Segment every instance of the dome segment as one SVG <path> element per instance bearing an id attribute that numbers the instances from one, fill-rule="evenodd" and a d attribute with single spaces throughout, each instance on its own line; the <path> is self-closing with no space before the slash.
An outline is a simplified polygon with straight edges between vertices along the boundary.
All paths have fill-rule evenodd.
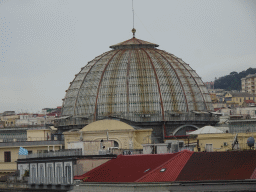
<path id="1" fill-rule="evenodd" d="M 82 118 L 83 123 L 87 124 L 98 119 L 102 119 L 108 117 L 115 117 L 135 122 L 166 122 L 174 120 L 173 115 L 179 116 L 183 122 L 187 120 L 189 115 L 194 111 L 212 111 L 213 109 L 209 94 L 204 84 L 201 79 L 191 67 L 179 58 L 162 50 L 156 49 L 158 45 L 135 38 L 133 38 L 118 44 L 110 46 L 113 50 L 104 53 L 91 61 L 78 73 L 68 89 L 63 103 L 62 116 L 70 116 L 74 118 Z"/>

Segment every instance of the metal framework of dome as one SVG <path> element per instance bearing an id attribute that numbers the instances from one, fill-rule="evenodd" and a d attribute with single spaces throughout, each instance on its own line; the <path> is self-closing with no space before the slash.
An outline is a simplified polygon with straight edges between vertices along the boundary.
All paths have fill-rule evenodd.
<path id="1" fill-rule="evenodd" d="M 181 59 L 165 51 L 156 48 L 158 45 L 138 39 L 134 37 L 126 41 L 110 46 L 111 50 L 102 54 L 91 61 L 78 73 L 70 84 L 63 102 L 62 115 L 58 122 L 58 127 L 65 127 L 74 128 L 75 126 L 84 125 L 99 119 L 110 118 L 116 118 L 139 125 L 142 127 L 165 127 L 164 131 L 165 137 L 173 133 L 175 129 L 184 124 L 195 124 L 195 122 L 200 121 L 202 125 L 213 124 L 217 122 L 209 112 L 213 110 L 210 96 L 204 84 L 201 79 L 193 69 Z M 180 122 L 178 127 L 172 128 L 173 122 Z"/>

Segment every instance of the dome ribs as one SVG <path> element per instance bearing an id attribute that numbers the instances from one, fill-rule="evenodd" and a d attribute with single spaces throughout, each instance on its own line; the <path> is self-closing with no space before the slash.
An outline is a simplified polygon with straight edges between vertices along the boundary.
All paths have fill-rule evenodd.
<path id="1" fill-rule="evenodd" d="M 153 70 L 155 75 L 156 81 L 158 86 L 158 90 L 160 98 L 160 102 L 162 113 L 162 121 L 165 121 L 164 110 L 164 108 L 162 98 L 160 87 L 159 82 L 159 80 L 157 76 L 156 70 L 152 61 L 149 55 L 145 50 L 144 48 L 140 49 L 143 50 L 146 54 L 148 58 L 149 59 Z"/>
<path id="2" fill-rule="evenodd" d="M 157 64 L 158 62 L 161 66 L 161 68 L 167 80 L 169 88 L 171 93 L 172 103 L 172 107 L 173 111 L 177 112 L 179 111 L 178 107 L 178 102 L 177 98 L 175 94 L 173 94 L 175 91 L 174 83 L 170 77 L 169 75 L 168 77 L 168 69 L 164 65 L 163 61 L 159 59 L 159 58 L 156 54 L 155 50 L 149 50 L 151 49 L 147 50 L 153 55 L 155 56 L 153 57 L 157 59 Z M 162 91 L 164 91 L 163 89 Z M 169 108 L 168 106 L 167 108 Z M 169 93 L 169 90 L 168 91 Z"/>
<path id="3" fill-rule="evenodd" d="M 109 64 L 112 60 L 115 55 L 117 55 L 117 52 L 118 54 L 121 50 L 118 50 L 109 60 L 106 65 L 102 73 L 99 83 L 97 90 L 95 105 L 94 116 L 94 121 L 96 121 L 97 117 L 97 105 L 99 92 L 101 84 L 104 74 L 106 70 L 109 65 Z M 122 52 L 121 56 L 123 54 L 125 50 L 122 50 Z"/>
<path id="4" fill-rule="evenodd" d="M 119 104 L 121 103 L 116 100 L 119 100 L 120 102 L 120 98 L 118 92 L 122 90 L 122 88 L 117 85 L 120 83 L 120 79 L 119 81 L 116 81 L 117 77 L 119 74 L 119 68 L 122 64 L 124 57 L 126 51 L 124 50 L 122 53 L 117 55 L 116 58 L 111 61 L 109 66 L 107 68 L 103 77 L 105 77 L 106 73 L 109 73 L 109 84 L 112 85 L 112 86 L 107 89 L 107 94 L 111 96 L 109 97 L 107 97 L 107 104 L 108 102 L 107 109 L 108 115 L 113 115 L 113 113 L 118 113 L 118 110 L 120 109 L 116 108 L 113 109 L 114 104 Z M 102 90 L 102 88 L 99 89 Z M 100 92 L 99 95 L 101 95 Z M 102 86 L 101 84 L 100 86 Z M 115 109 L 119 109 L 117 110 Z"/>
<path id="5" fill-rule="evenodd" d="M 129 107 L 130 109 L 129 102 L 129 78 L 130 66 L 131 54 L 131 50 L 129 50 L 129 54 L 127 66 L 127 72 L 126 81 L 127 97 L 126 96 L 127 104 L 127 114 L 129 114 Z"/>
<path id="6" fill-rule="evenodd" d="M 144 55 L 146 56 L 145 54 L 141 54 L 141 51 L 137 49 L 135 51 L 134 49 L 136 56 L 136 62 L 138 62 L 138 65 L 140 69 L 137 72 L 139 78 L 138 79 L 138 85 L 142 85 L 138 87 L 139 91 L 139 102 L 142 103 L 141 107 L 138 112 L 144 114 L 148 114 L 150 110 L 150 106 L 148 102 L 146 102 L 147 98 L 146 98 L 145 97 L 145 93 L 148 93 L 149 91 L 149 87 L 144 85 L 148 85 L 148 80 L 147 78 L 143 78 L 145 77 L 147 72 L 146 71 L 145 69 L 147 68 L 146 65 L 146 61 Z M 151 98 L 149 97 L 148 97 L 149 100 Z"/>
<path id="7" fill-rule="evenodd" d="M 175 57 L 171 57 L 173 58 L 184 67 L 185 71 L 186 69 L 187 71 L 190 75 L 196 84 L 198 88 L 199 92 L 199 95 L 200 93 L 202 100 L 203 98 L 203 102 L 202 102 L 205 107 L 206 108 L 202 109 L 204 107 L 202 106 L 201 110 L 208 110 L 208 106 L 207 106 L 205 98 L 203 94 L 203 91 L 197 81 L 194 76 L 195 74 L 198 76 L 195 71 L 196 70 L 190 69 L 189 69 L 184 65 L 184 61 L 182 61 L 179 57 L 178 60 L 176 56 L 173 56 Z M 170 56 L 171 56 L 171 54 L 167 52 L 165 53 Z M 191 72 L 191 71 L 195 73 L 194 75 Z M 194 88 L 193 91 L 195 91 Z M 198 103 L 196 102 L 195 102 L 196 104 Z"/>
<path id="8" fill-rule="evenodd" d="M 181 80 L 178 75 L 176 71 L 173 67 L 172 64 L 167 60 L 169 59 L 167 59 L 160 53 L 158 49 L 155 49 L 155 51 L 165 59 L 169 64 L 173 70 L 176 75 L 176 76 L 179 81 L 182 88 L 184 97 L 186 102 L 187 112 L 189 112 L 189 110 L 187 98 L 184 87 L 181 81 Z"/>
<path id="9" fill-rule="evenodd" d="M 187 69 L 184 64 L 180 62 L 182 64 L 180 65 L 184 65 L 182 66 L 186 69 L 193 79 L 198 87 L 198 88 L 200 92 L 204 102 L 205 108 L 207 111 L 207 107 L 206 102 L 201 89 L 198 83 L 194 77 L 191 73 L 190 70 Z M 177 61 L 176 57 L 175 60 Z M 168 53 L 167 53 L 168 55 L 170 54 Z"/>
<path id="10" fill-rule="evenodd" d="M 96 61 L 95 62 L 90 68 L 86 74 L 85 75 L 82 81 L 81 82 L 80 86 L 79 86 L 77 95 L 75 100 L 74 111 L 74 117 L 76 114 L 76 110 L 75 112 L 78 98 L 81 88 L 81 87 L 83 83 L 83 82 L 92 68 L 93 68 L 93 66 L 105 56 L 114 51 L 109 51 L 104 54 Z M 82 68 L 80 72 L 78 73 L 81 73 L 82 72 L 84 68 Z M 71 83 L 69 87 L 68 91 L 72 85 Z M 73 83 L 76 79 L 76 78 L 71 82 Z M 64 105 L 64 102 L 63 103 Z"/>
<path id="11" fill-rule="evenodd" d="M 181 73 L 189 88 L 191 96 L 192 96 L 193 104 L 194 108 L 193 110 L 197 111 L 198 109 L 196 102 L 195 93 L 192 87 L 190 82 L 189 82 L 188 78 L 185 74 L 183 69 L 181 69 L 180 65 L 179 67 L 180 62 L 173 57 L 168 54 L 167 53 L 168 59 L 169 59 L 173 61 L 175 60 L 177 62 L 173 62 L 173 63 Z M 184 92 L 185 94 L 187 93 L 185 92 Z"/>

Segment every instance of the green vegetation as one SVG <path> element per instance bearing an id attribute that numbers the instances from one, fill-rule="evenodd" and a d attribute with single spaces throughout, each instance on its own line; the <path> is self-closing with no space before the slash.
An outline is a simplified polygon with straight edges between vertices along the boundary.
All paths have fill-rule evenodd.
<path id="1" fill-rule="evenodd" d="M 25 170 L 25 172 L 23 176 L 25 177 L 29 177 L 29 170 Z"/>
<path id="2" fill-rule="evenodd" d="M 238 73 L 234 71 L 230 73 L 231 74 L 219 78 L 214 81 L 214 88 L 217 89 L 234 90 L 241 90 L 241 78 L 243 78 L 250 74 L 255 74 L 256 72 L 256 68 L 249 68 L 245 71 L 241 71 L 243 72 Z"/>

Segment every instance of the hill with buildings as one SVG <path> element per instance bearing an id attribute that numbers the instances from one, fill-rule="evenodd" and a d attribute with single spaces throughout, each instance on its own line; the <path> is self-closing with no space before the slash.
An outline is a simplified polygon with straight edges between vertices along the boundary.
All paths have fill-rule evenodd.
<path id="1" fill-rule="evenodd" d="M 241 78 L 243 78 L 250 74 L 255 74 L 256 72 L 256 68 L 248 68 L 248 69 L 239 73 L 238 73 L 234 71 L 230 73 L 231 74 L 219 78 L 214 81 L 214 88 L 217 89 L 234 90 L 241 90 Z"/>

